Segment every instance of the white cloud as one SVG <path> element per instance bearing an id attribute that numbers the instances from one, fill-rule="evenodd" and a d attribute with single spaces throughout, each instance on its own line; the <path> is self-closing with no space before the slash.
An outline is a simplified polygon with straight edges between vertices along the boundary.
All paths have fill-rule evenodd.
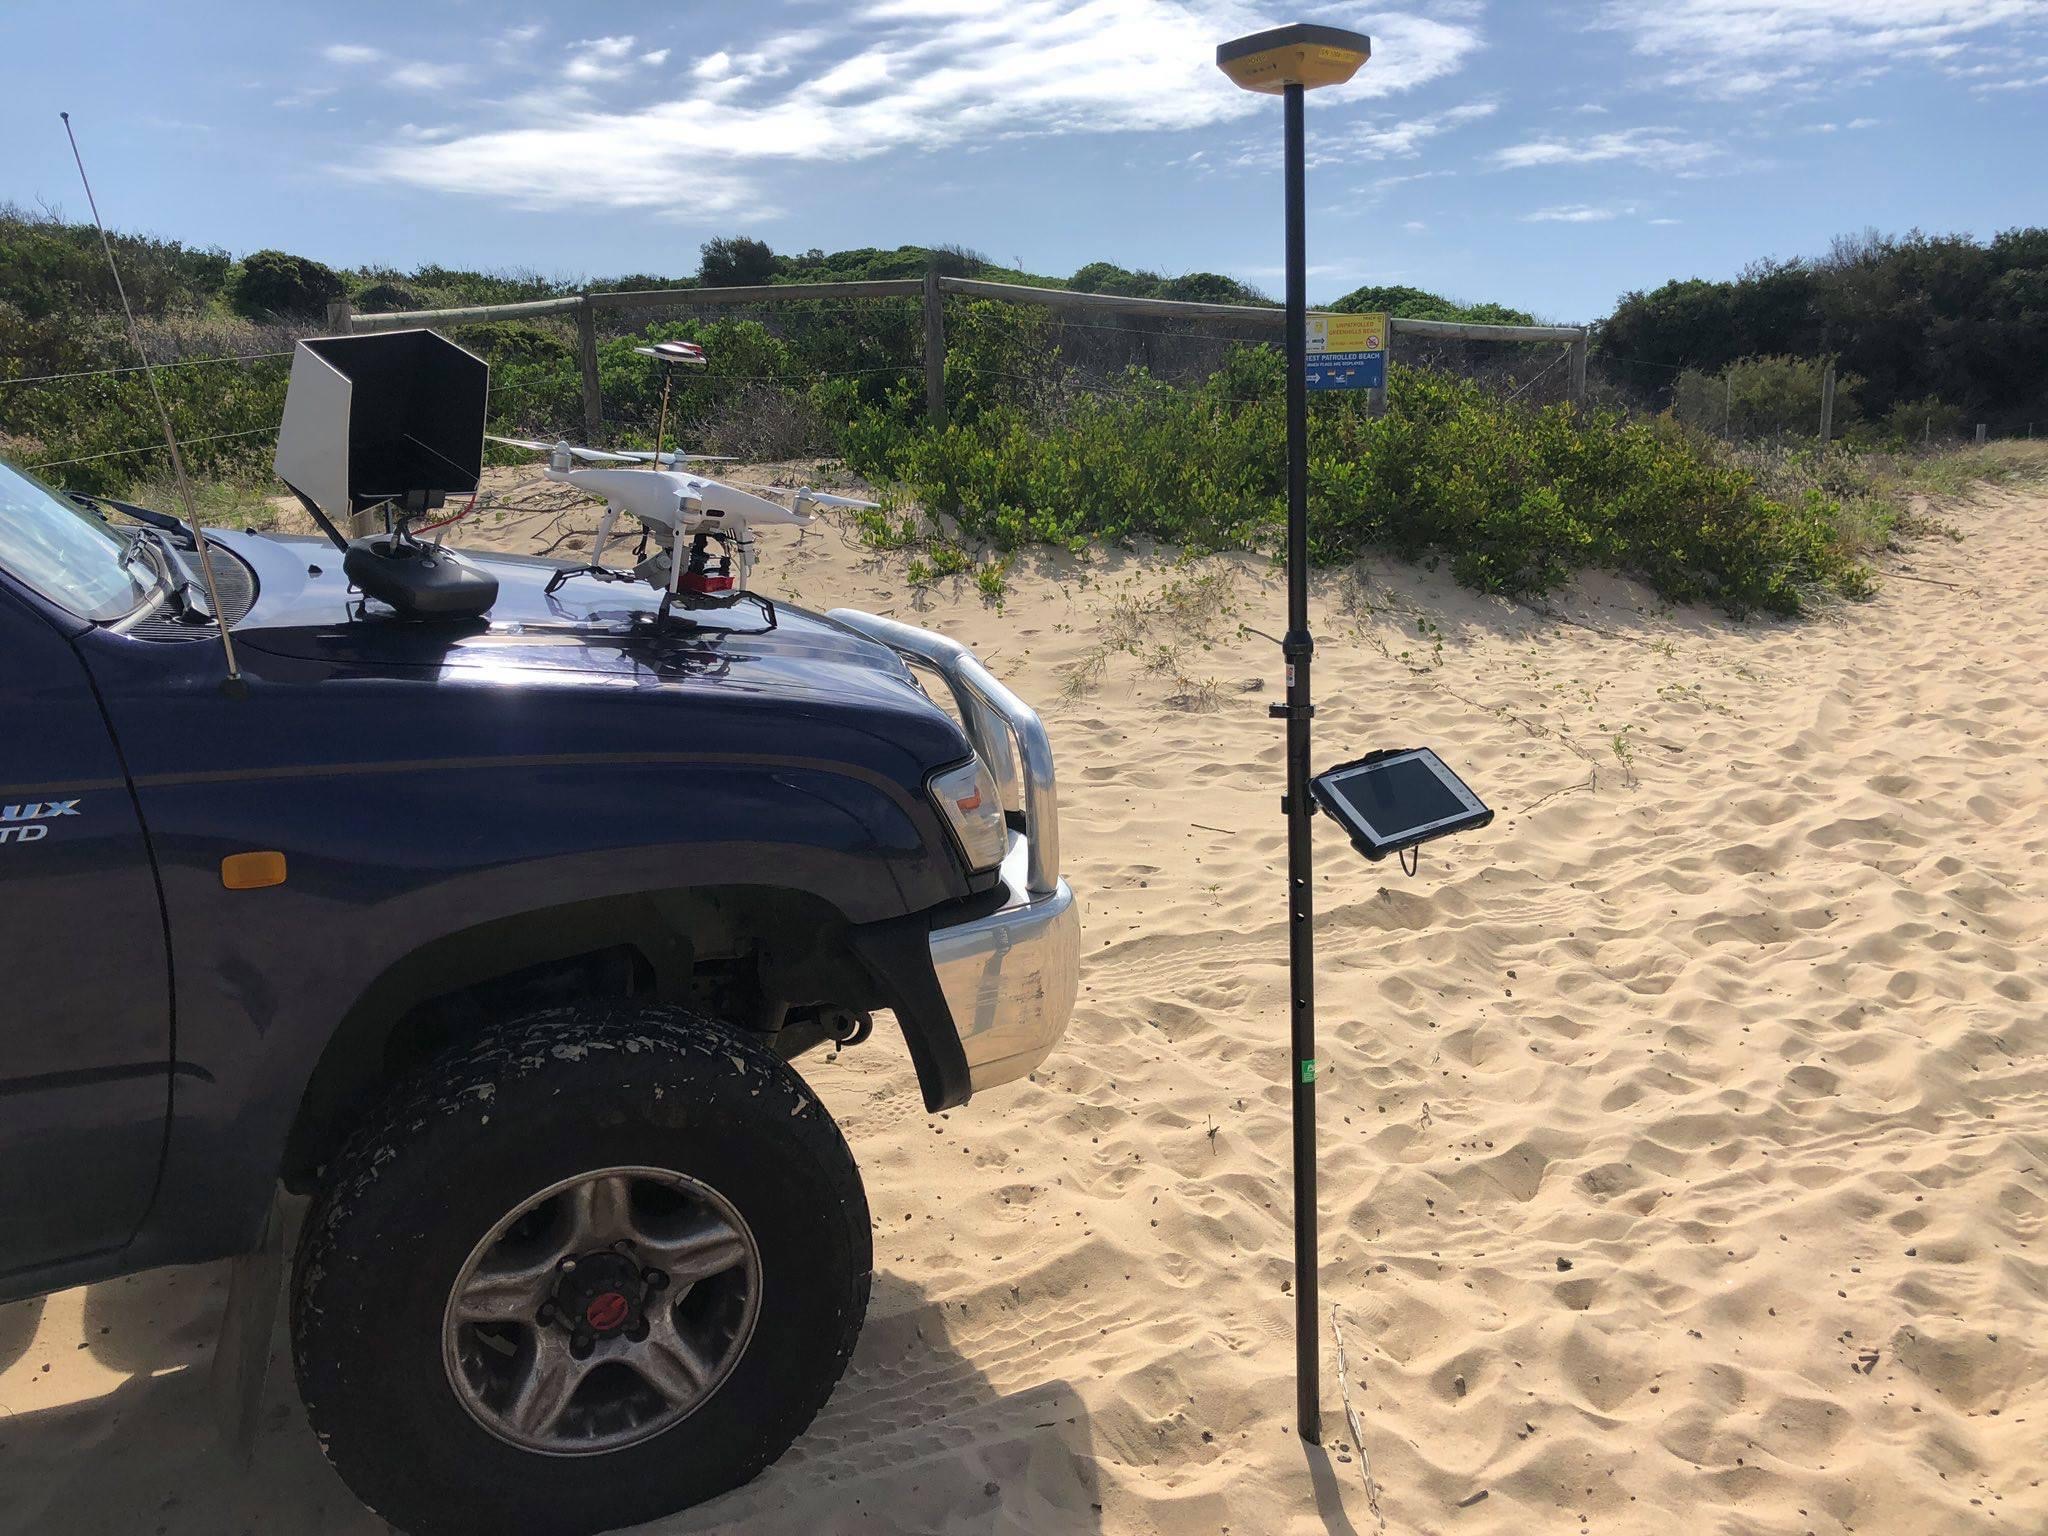
<path id="1" fill-rule="evenodd" d="M 341 65 L 354 65 L 374 63 L 383 57 L 381 50 L 371 46 L 355 44 L 329 44 L 321 50 L 322 56 L 329 62 Z"/>
<path id="2" fill-rule="evenodd" d="M 1550 136 L 1507 147 L 1490 156 L 1494 164 L 1503 169 L 1627 162 L 1665 171 L 1687 170 L 1721 153 L 1716 146 L 1680 136 L 1679 129 L 1641 127 L 1571 139 Z"/>
<path id="3" fill-rule="evenodd" d="M 1309 138 L 1304 160 L 1309 168 L 1380 160 L 1414 158 L 1428 142 L 1463 125 L 1491 118 L 1498 110 L 1497 102 L 1476 100 L 1420 117 L 1402 118 L 1373 115 L 1340 125 L 1320 125 Z M 1239 150 L 1228 162 L 1236 166 L 1278 171 L 1282 149 L 1270 133 Z"/>
<path id="4" fill-rule="evenodd" d="M 876 50 L 853 56 L 827 70 L 810 82 L 808 89 L 811 94 L 828 100 L 862 93 L 882 87 L 890 78 L 891 60 Z"/>
<path id="5" fill-rule="evenodd" d="M 406 89 L 427 90 L 442 89 L 460 82 L 466 78 L 466 68 L 457 64 L 442 65 L 417 62 L 401 66 L 390 73 L 391 82 Z"/>
<path id="6" fill-rule="evenodd" d="M 494 61 L 501 65 L 517 66 L 525 62 L 531 44 L 543 35 L 545 29 L 541 24 L 535 23 L 509 27 L 488 41 L 486 46 Z"/>
<path id="7" fill-rule="evenodd" d="M 1666 64 L 1661 83 L 1688 88 L 1708 97 L 1739 97 L 1850 73 L 1882 72 L 1901 59 L 1932 61 L 1952 58 L 2013 27 L 2048 20 L 2048 0 L 1664 0 L 1652 6 L 1637 0 L 1606 0 L 1599 24 L 1630 35 L 1636 52 Z"/>
<path id="8" fill-rule="evenodd" d="M 568 58 L 561 68 L 564 78 L 580 84 L 590 84 L 615 80 L 641 65 L 657 66 L 667 58 L 668 50 L 636 55 L 636 37 L 628 34 L 605 36 L 577 41 L 571 44 Z"/>
<path id="9" fill-rule="evenodd" d="M 1551 207 L 1535 211 L 1523 216 L 1523 222 L 1553 222 L 1578 224 L 1610 221 L 1620 216 L 1621 210 L 1584 204 L 1571 204 Z"/>
<path id="10" fill-rule="evenodd" d="M 508 199 L 531 207 L 574 200 L 620 207 L 686 207 L 689 213 L 719 212 L 705 197 L 744 197 L 744 167 L 766 161 L 847 161 L 903 149 L 972 149 L 1023 135 L 1123 133 L 1204 128 L 1272 110 L 1271 101 L 1233 88 L 1214 67 L 1215 43 L 1266 21 L 1241 0 L 954 0 L 865 0 L 834 14 L 833 25 L 768 36 L 748 51 L 700 59 L 681 94 L 621 108 L 558 90 L 546 119 L 504 127 L 473 121 L 438 145 L 396 144 L 368 153 L 355 174 L 378 180 Z M 1442 0 L 1427 13 L 1373 13 L 1369 20 L 1377 57 L 1346 92 L 1320 92 L 1315 111 L 1343 159 L 1409 155 L 1422 138 L 1493 109 L 1480 103 L 1411 124 L 1373 120 L 1345 133 L 1336 111 L 1450 75 L 1482 44 L 1472 7 Z M 606 36 L 573 44 L 558 76 L 573 89 L 618 79 L 636 67 L 633 38 Z M 532 167 L 573 165 L 602 170 L 534 193 Z M 1354 4 L 1332 19 L 1358 20 Z"/>
<path id="11" fill-rule="evenodd" d="M 1425 232 L 1429 226 L 1423 221 L 1419 220 L 1404 221 L 1403 229 L 1411 233 L 1418 233 Z"/>
<path id="12" fill-rule="evenodd" d="M 1454 129 L 1495 116 L 1499 107 L 1493 101 L 1474 101 L 1421 117 L 1384 122 L 1375 121 L 1356 124 L 1348 133 L 1332 137 L 1330 144 L 1320 146 L 1311 160 L 1408 158 L 1417 154 L 1428 141 Z"/>

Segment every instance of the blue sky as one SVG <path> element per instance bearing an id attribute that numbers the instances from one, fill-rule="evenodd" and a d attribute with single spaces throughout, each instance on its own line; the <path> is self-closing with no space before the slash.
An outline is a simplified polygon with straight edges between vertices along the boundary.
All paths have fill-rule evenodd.
<path id="1" fill-rule="evenodd" d="M 569 275 L 693 271 L 702 239 L 753 233 L 782 250 L 954 241 L 1032 270 L 1062 275 L 1093 258 L 1165 271 L 1216 270 L 1279 288 L 1278 103 L 1232 90 L 1212 66 L 1216 42 L 1281 20 L 1318 19 L 1369 31 L 1376 55 L 1352 86 L 1310 97 L 1311 297 L 1327 300 L 1365 281 L 1403 282 L 1573 321 L 1602 315 L 1621 292 L 1679 275 L 1727 276 L 1758 255 L 1821 254 L 1833 236 L 1870 227 L 1989 233 L 2048 219 L 2048 0 L 1427 0 L 1275 10 L 1224 0 L 763 0 L 747 3 L 269 3 L 228 0 L 37 5 L 5 0 L 0 15 L 9 86 L 0 99 L 0 199 L 85 212 L 56 113 L 72 110 L 105 213 L 114 224 L 243 251 L 277 245 L 340 264 L 441 262 Z"/>

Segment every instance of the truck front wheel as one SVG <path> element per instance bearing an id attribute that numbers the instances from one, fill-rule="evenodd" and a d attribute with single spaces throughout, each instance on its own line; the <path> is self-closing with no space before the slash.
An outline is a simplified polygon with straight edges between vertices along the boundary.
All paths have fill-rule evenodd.
<path id="1" fill-rule="evenodd" d="M 506 1530 L 581 1534 L 644 1521 L 737 1487 L 774 1460 L 813 1418 L 842 1374 L 866 1310 L 872 1260 L 868 1205 L 851 1154 L 830 1115 L 783 1060 L 726 1026 L 670 1008 L 607 1003 L 537 1013 L 437 1060 L 411 1078 L 336 1157 L 299 1245 L 292 1318 L 296 1372 L 314 1430 L 342 1479 L 380 1516 L 418 1536 Z"/>

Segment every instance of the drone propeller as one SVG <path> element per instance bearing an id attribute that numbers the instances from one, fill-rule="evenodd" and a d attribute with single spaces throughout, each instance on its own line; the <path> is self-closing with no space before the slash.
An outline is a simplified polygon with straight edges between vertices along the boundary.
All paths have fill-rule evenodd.
<path id="1" fill-rule="evenodd" d="M 707 360 L 701 345 L 682 341 L 662 341 L 649 346 L 637 346 L 633 349 L 637 354 L 653 357 L 666 364 L 706 364 Z"/>
<path id="2" fill-rule="evenodd" d="M 657 455 L 649 451 L 623 451 L 611 457 L 638 462 L 657 462 L 664 467 L 672 467 L 691 462 L 738 462 L 731 456 L 710 455 L 670 450 Z"/>
<path id="3" fill-rule="evenodd" d="M 791 496 L 795 511 L 801 511 L 807 506 L 870 509 L 880 506 L 878 502 L 833 493 L 814 490 L 808 487 L 797 488 L 766 486 L 745 482 L 730 482 L 769 496 Z"/>
<path id="4" fill-rule="evenodd" d="M 531 451 L 552 454 L 558 447 L 579 460 L 596 463 L 620 463 L 633 462 L 646 456 L 610 452 L 559 442 L 555 443 L 485 434 L 490 441 Z"/>

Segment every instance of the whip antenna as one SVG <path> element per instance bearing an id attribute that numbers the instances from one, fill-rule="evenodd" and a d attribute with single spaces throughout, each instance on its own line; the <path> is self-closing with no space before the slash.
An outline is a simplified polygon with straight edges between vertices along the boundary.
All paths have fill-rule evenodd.
<path id="1" fill-rule="evenodd" d="M 68 113 L 60 112 L 124 314 L 129 339 L 137 355 L 162 426 L 173 467 L 177 488 L 194 540 L 211 612 L 222 644 L 229 682 L 239 683 L 240 675 L 230 632 L 218 595 L 209 541 L 204 532 L 168 410 L 157 385 L 152 363 L 144 349 L 105 227 L 101 220 Z"/>

